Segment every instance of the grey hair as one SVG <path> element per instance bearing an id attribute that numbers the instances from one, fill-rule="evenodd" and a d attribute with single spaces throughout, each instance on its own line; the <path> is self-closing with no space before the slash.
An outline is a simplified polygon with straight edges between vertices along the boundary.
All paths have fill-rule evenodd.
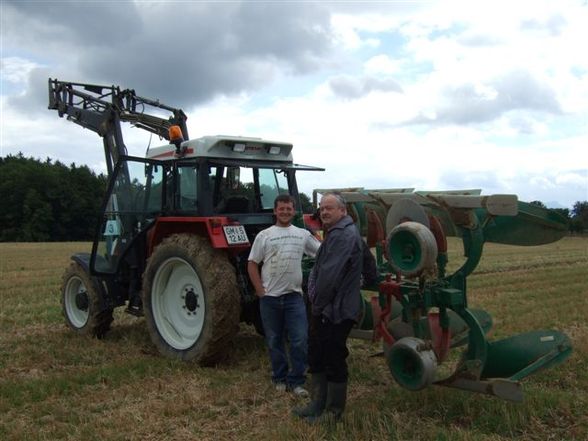
<path id="1" fill-rule="evenodd" d="M 322 196 L 321 200 L 327 196 L 331 196 L 335 198 L 340 209 L 341 208 L 346 209 L 347 202 L 341 194 L 337 192 L 327 192 L 322 195 Z"/>

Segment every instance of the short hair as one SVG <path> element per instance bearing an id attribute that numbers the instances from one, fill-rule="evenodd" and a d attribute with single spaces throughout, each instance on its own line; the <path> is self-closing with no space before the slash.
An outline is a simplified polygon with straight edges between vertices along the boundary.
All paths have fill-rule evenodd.
<path id="1" fill-rule="evenodd" d="M 347 203 L 343 196 L 338 192 L 325 192 L 322 196 L 321 200 L 327 196 L 331 196 L 335 198 L 339 207 L 339 208 L 343 208 L 345 209 L 347 205 Z"/>
<path id="2" fill-rule="evenodd" d="M 277 208 L 277 206 L 279 202 L 284 203 L 292 203 L 293 206 L 296 207 L 295 199 L 289 194 L 280 194 L 275 198 L 274 203 L 274 208 Z"/>

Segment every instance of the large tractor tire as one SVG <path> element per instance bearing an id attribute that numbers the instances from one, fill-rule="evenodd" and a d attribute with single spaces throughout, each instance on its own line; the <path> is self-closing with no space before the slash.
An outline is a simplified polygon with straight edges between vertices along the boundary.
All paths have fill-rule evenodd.
<path id="1" fill-rule="evenodd" d="M 61 300 L 62 310 L 66 323 L 72 330 L 79 334 L 102 338 L 110 328 L 113 318 L 113 308 L 101 308 L 101 301 L 102 287 L 94 280 L 90 276 L 79 263 L 72 262 L 65 272 L 62 278 Z"/>
<path id="2" fill-rule="evenodd" d="M 152 341 L 163 355 L 173 358 L 195 361 L 203 365 L 213 364 L 221 359 L 226 354 L 231 340 L 238 331 L 240 311 L 240 297 L 234 268 L 223 251 L 213 249 L 206 238 L 187 234 L 178 234 L 165 239 L 154 251 L 148 261 L 143 278 L 143 305 L 146 322 Z"/>

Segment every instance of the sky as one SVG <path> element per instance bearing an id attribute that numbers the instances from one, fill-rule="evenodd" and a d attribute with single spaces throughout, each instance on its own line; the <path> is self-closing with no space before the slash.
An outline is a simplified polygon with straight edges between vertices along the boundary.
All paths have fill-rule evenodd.
<path id="1" fill-rule="evenodd" d="M 483 194 L 517 194 L 522 201 L 540 201 L 552 208 L 571 208 L 576 201 L 588 201 L 588 0 L 400 1 L 66 1 L 0 1 L 0 156 L 15 155 L 86 165 L 98 173 L 107 171 L 99 135 L 58 117 L 57 112 L 47 109 L 47 79 L 120 86 L 186 111 L 190 138 L 219 134 L 257 137 L 294 143 L 294 162 L 326 168 L 325 172 L 299 172 L 299 189 L 310 195 L 314 188 L 363 187 L 367 189 L 408 188 L 425 191 L 481 189 Z M 123 131 L 129 155 L 144 156 L 147 146 L 166 143 L 130 126 Z"/>

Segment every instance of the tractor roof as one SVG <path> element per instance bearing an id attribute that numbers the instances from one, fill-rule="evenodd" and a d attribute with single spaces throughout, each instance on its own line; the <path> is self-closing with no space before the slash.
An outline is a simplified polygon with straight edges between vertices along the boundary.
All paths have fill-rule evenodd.
<path id="1" fill-rule="evenodd" d="M 233 136 L 218 135 L 214 136 L 207 136 L 182 142 L 181 147 L 182 155 L 176 155 L 176 146 L 171 144 L 150 148 L 147 153 L 147 158 L 162 160 L 180 158 L 191 158 L 202 157 L 241 160 L 267 161 L 292 162 L 292 144 L 278 141 L 265 140 L 260 138 Z"/>

